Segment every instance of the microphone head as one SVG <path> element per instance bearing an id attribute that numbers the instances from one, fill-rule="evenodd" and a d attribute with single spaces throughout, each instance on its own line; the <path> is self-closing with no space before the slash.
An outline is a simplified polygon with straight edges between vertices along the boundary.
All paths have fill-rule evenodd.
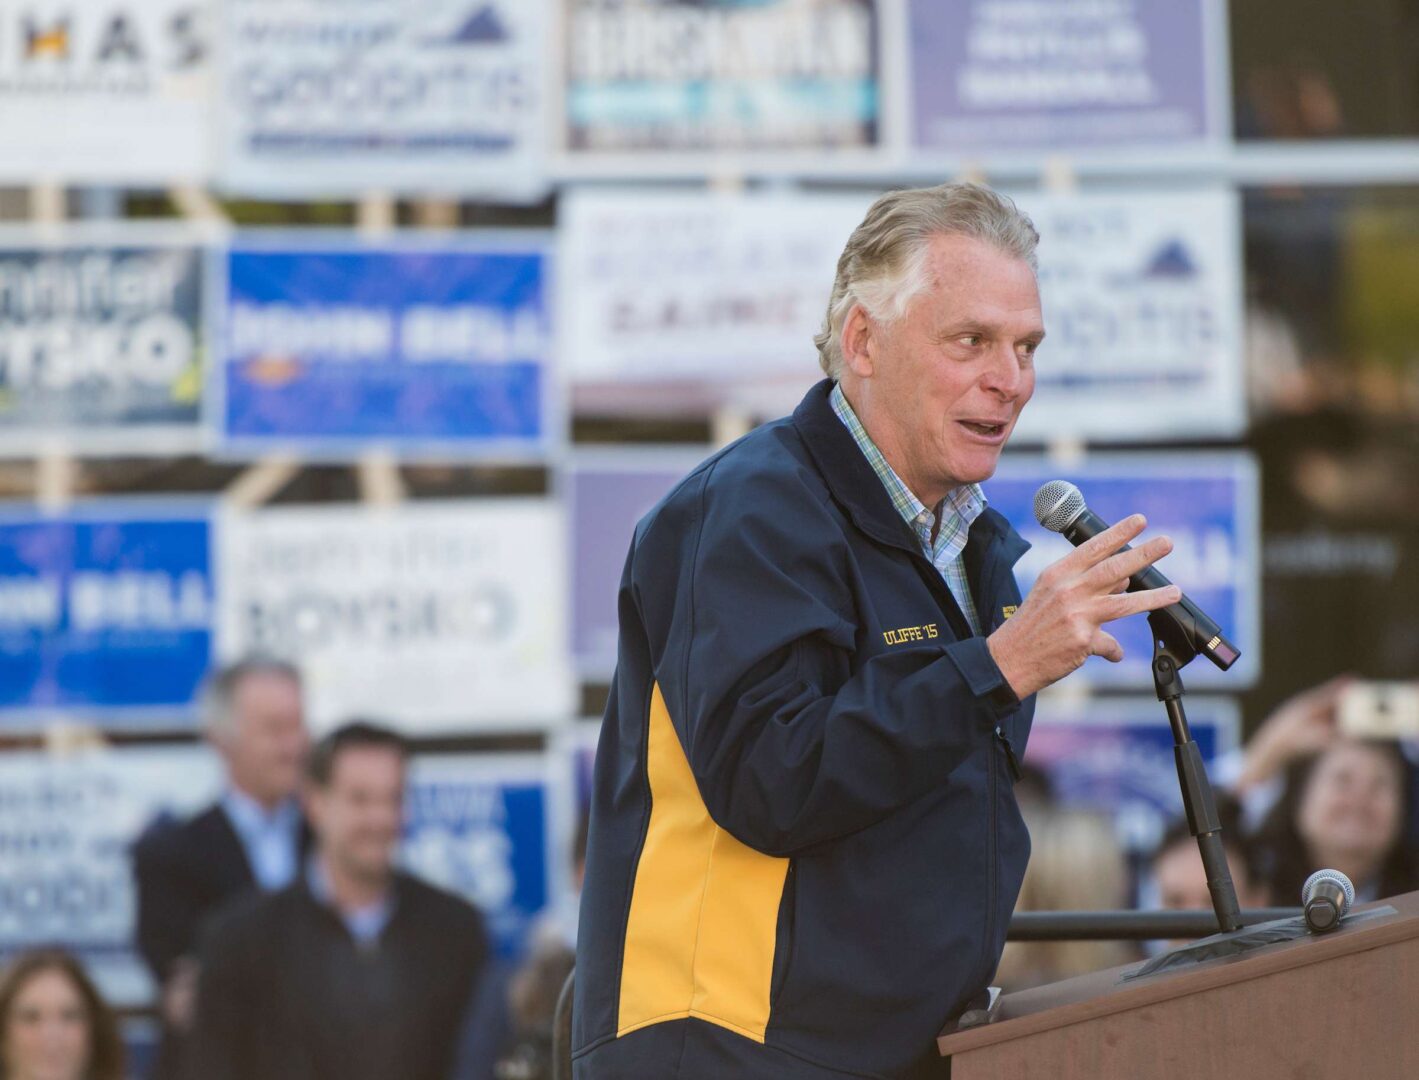
<path id="1" fill-rule="evenodd" d="M 1046 529 L 1059 533 L 1069 527 L 1085 509 L 1085 502 L 1079 488 L 1065 480 L 1054 480 L 1044 484 L 1037 490 L 1034 500 L 1034 511 L 1037 521 Z"/>
<path id="2" fill-rule="evenodd" d="M 1338 915 L 1343 917 L 1354 902 L 1355 894 L 1353 885 L 1344 873 L 1333 869 L 1321 869 L 1310 875 L 1305 882 L 1302 889 L 1302 907 L 1308 905 L 1315 897 L 1318 887 L 1327 882 L 1335 884 L 1343 894 L 1343 898 Z"/>

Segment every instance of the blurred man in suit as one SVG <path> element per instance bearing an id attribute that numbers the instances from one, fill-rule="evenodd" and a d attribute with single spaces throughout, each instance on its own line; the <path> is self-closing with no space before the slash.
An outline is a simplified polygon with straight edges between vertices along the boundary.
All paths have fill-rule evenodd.
<path id="1" fill-rule="evenodd" d="M 161 990 L 164 1031 L 156 1075 L 164 1080 L 176 1076 L 182 1038 L 190 1026 L 196 982 L 195 949 L 201 927 L 221 906 L 250 891 L 279 889 L 293 881 L 301 862 L 305 833 L 297 792 L 308 747 L 300 675 L 293 666 L 272 659 L 249 658 L 220 670 L 210 678 L 204 697 L 204 719 L 210 741 L 222 759 L 226 774 L 226 789 L 218 801 L 185 822 L 162 821 L 149 828 L 133 847 L 137 888 L 137 945 Z"/>
<path id="2" fill-rule="evenodd" d="M 466 902 L 394 869 L 402 828 L 407 750 L 393 731 L 363 722 L 338 728 L 314 747 L 309 761 L 305 805 L 315 837 L 315 850 L 292 886 L 229 908 L 211 926 L 200 952 L 198 1003 L 187 1076 L 197 1080 L 448 1080 L 461 1020 L 488 956 L 482 917 Z"/>

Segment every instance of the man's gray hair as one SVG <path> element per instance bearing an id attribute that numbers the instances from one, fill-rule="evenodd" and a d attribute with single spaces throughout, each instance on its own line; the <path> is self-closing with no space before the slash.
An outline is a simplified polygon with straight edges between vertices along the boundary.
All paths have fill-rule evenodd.
<path id="1" fill-rule="evenodd" d="M 1039 236 L 1032 222 L 1009 198 L 975 183 L 949 183 L 930 188 L 893 191 L 877 198 L 849 239 L 840 258 L 823 328 L 815 337 L 823 370 L 832 379 L 840 378 L 843 362 L 840 339 L 843 326 L 853 306 L 861 305 L 874 320 L 889 323 L 902 316 L 911 298 L 928 286 L 927 259 L 930 239 L 939 235 L 962 235 L 981 240 L 1037 269 L 1036 250 Z"/>
<path id="2" fill-rule="evenodd" d="M 299 690 L 302 685 L 301 673 L 296 666 L 278 658 L 261 655 L 252 655 L 220 668 L 209 676 L 204 685 L 202 696 L 202 717 L 206 730 L 212 734 L 230 734 L 234 726 L 233 701 L 238 688 L 242 681 L 251 676 L 266 675 L 289 679 Z"/>

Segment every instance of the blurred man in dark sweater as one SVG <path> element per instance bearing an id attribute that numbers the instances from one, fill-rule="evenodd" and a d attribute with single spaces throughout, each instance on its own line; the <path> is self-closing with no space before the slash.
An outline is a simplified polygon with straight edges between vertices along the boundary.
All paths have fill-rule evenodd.
<path id="1" fill-rule="evenodd" d="M 460 1021 L 489 951 L 481 916 L 467 903 L 395 870 L 394 859 L 401 832 L 407 750 L 401 738 L 387 729 L 359 722 L 342 727 L 318 743 L 309 758 L 306 806 L 317 849 L 294 884 L 282 891 L 236 906 L 214 923 L 201 952 L 197 1018 L 187 1076 L 197 1080 L 446 1080 Z"/>

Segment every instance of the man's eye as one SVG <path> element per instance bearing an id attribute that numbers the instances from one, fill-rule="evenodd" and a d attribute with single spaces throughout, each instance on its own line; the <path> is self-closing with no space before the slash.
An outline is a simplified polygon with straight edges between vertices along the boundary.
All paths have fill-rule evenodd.
<path id="1" fill-rule="evenodd" d="M 967 335 L 962 339 L 965 344 L 974 347 L 978 346 L 983 342 L 983 337 L 980 335 Z"/>

